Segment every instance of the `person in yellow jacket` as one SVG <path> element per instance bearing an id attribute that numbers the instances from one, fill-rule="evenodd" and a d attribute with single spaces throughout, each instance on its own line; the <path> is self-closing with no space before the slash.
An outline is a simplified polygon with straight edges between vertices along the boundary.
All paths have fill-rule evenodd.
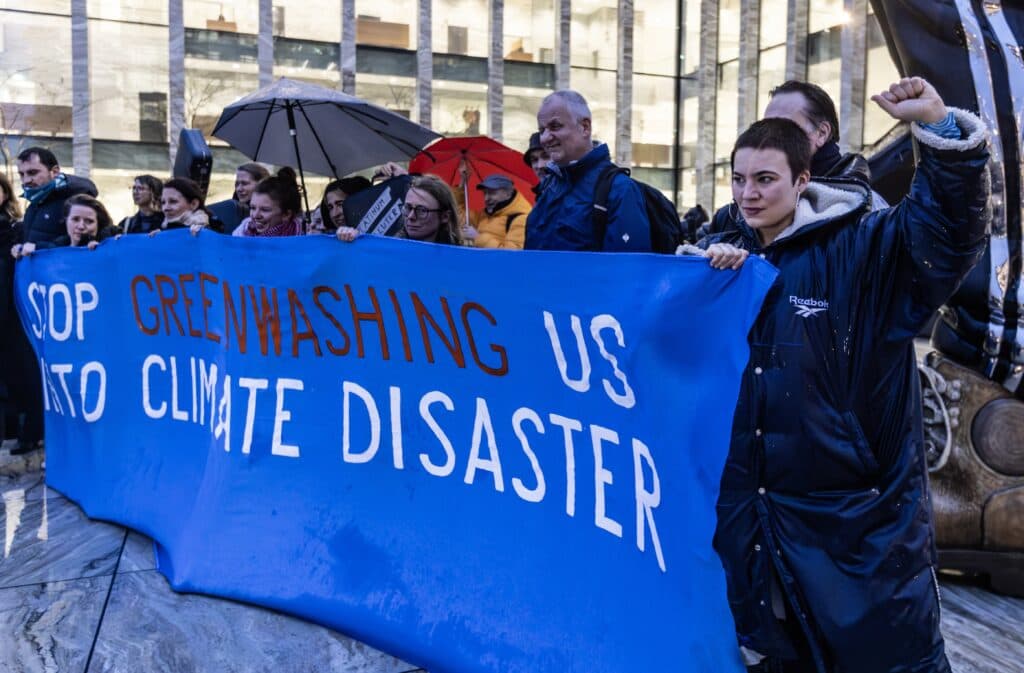
<path id="1" fill-rule="evenodd" d="M 477 248 L 493 248 L 521 250 L 524 246 L 526 221 L 532 207 L 525 197 L 516 190 L 511 179 L 502 174 L 494 174 L 487 177 L 476 186 L 484 192 L 485 209 L 475 224 L 478 232 L 475 244 Z"/>

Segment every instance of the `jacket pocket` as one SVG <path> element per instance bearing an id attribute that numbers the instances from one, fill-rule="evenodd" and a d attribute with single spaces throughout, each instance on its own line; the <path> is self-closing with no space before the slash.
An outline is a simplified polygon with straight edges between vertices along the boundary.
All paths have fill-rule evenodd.
<path id="1" fill-rule="evenodd" d="M 847 428 L 852 439 L 852 445 L 867 475 L 877 475 L 880 469 L 880 464 L 864 433 L 859 420 L 852 411 L 845 411 L 842 415 L 843 420 Z"/>

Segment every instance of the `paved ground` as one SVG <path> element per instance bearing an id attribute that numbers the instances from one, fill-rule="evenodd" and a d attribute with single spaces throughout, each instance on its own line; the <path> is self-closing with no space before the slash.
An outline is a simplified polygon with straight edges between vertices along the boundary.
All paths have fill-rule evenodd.
<path id="1" fill-rule="evenodd" d="M 27 458 L 12 458 L 0 449 L 0 519 L 4 532 L 4 548 L 0 563 L 0 673 L 136 673 L 140 671 L 169 671 L 175 673 L 337 672 L 342 673 L 407 673 L 421 669 L 330 630 L 268 610 L 214 598 L 175 593 L 155 568 L 152 545 L 146 538 L 120 527 L 89 520 L 78 507 L 44 485 L 41 452 Z M 967 581 L 943 579 L 943 623 L 950 659 L 957 673 L 1024 673 L 1024 600 L 997 596 Z"/>

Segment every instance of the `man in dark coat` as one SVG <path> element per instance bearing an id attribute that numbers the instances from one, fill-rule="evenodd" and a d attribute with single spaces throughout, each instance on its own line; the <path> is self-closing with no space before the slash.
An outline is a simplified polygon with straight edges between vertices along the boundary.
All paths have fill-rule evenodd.
<path id="1" fill-rule="evenodd" d="M 858 180 L 810 181 L 810 149 L 801 128 L 787 119 L 762 119 L 740 136 L 733 153 L 733 194 L 741 213 L 736 230 L 705 239 L 704 246 L 720 241 L 742 247 L 776 265 L 781 272 L 750 335 L 751 352 L 735 413 L 730 451 L 722 477 L 715 545 L 723 561 L 740 644 L 751 670 L 828 673 L 947 673 L 949 668 L 940 631 L 934 548 L 922 438 L 921 404 L 913 344 L 915 334 L 979 259 L 987 240 L 986 130 L 978 118 L 966 111 L 948 110 L 932 86 L 917 78 L 900 80 L 875 101 L 896 119 L 911 122 L 921 154 L 911 194 L 895 207 L 871 212 L 869 188 Z"/>
<path id="2" fill-rule="evenodd" d="M 810 171 L 811 179 L 832 178 L 858 179 L 866 185 L 870 185 L 871 175 L 867 160 L 859 153 L 842 153 L 839 146 L 839 123 L 835 103 L 824 89 L 812 83 L 795 80 L 789 80 L 771 90 L 769 94 L 770 100 L 764 111 L 764 118 L 782 117 L 792 120 L 806 133 L 811 143 L 813 153 Z M 734 202 L 718 209 L 704 233 L 709 234 L 719 233 L 735 228 L 738 217 L 738 207 Z M 889 206 L 883 197 L 872 190 L 872 210 Z"/>
<path id="3" fill-rule="evenodd" d="M 56 157 L 51 151 L 40 147 L 31 147 L 20 153 L 17 159 L 17 166 L 24 192 L 23 196 L 30 204 L 25 212 L 22 226 L 24 242 L 45 246 L 66 233 L 62 217 L 64 202 L 72 195 L 83 193 L 96 197 L 98 193 L 95 184 L 90 180 L 63 173 Z"/>
<path id="4" fill-rule="evenodd" d="M 30 204 L 25 212 L 21 227 L 21 241 L 12 248 L 11 253 L 16 257 L 24 252 L 39 248 L 53 247 L 58 238 L 66 235 L 63 213 L 65 201 L 76 194 L 86 194 L 95 197 L 98 193 L 94 183 L 87 179 L 65 174 L 61 169 L 56 157 L 50 150 L 40 147 L 31 147 L 18 154 L 17 165 L 23 189 L 23 196 Z M 37 361 L 27 337 L 18 321 L 5 327 L 7 345 L 11 353 L 10 362 L 14 364 L 9 379 L 14 404 L 24 415 L 18 435 L 18 446 L 10 452 L 15 455 L 32 451 L 41 446 L 43 435 L 43 409 L 41 379 Z"/>
<path id="5" fill-rule="evenodd" d="M 614 177 L 609 191 L 607 205 L 607 222 L 602 233 L 595 224 L 594 213 L 595 192 L 598 179 L 612 165 L 607 144 L 594 145 L 591 135 L 591 112 L 583 96 L 573 90 L 559 90 L 544 98 L 538 113 L 538 124 L 541 129 L 540 143 L 550 158 L 548 166 L 549 176 L 543 181 L 538 198 L 527 220 L 525 250 L 651 252 L 650 227 L 644 197 L 640 189 L 628 175 L 620 174 Z"/>

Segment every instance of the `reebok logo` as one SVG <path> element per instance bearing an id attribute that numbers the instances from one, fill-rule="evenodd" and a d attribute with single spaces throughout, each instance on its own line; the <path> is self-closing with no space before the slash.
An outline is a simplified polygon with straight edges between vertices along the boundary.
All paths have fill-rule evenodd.
<path id="1" fill-rule="evenodd" d="M 829 306 L 828 301 L 824 300 L 804 298 L 800 298 L 790 294 L 789 303 L 795 307 L 795 311 L 798 316 L 805 318 L 816 316 L 822 311 L 826 310 Z"/>

